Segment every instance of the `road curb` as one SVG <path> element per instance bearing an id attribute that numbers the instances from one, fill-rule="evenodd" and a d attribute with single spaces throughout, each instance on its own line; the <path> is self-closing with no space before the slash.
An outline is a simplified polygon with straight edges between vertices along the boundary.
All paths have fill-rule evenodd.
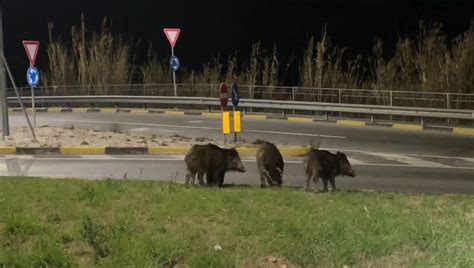
<path id="1" fill-rule="evenodd" d="M 159 146 L 155 147 L 40 147 L 0 147 L 0 155 L 48 155 L 52 154 L 63 155 L 185 155 L 191 148 L 191 146 Z M 302 156 L 308 152 L 310 148 L 308 147 L 292 147 L 278 146 L 283 156 L 288 157 L 293 157 Z M 241 156 L 255 156 L 255 155 L 259 147 L 235 147 Z"/>
<path id="2" fill-rule="evenodd" d="M 289 122 L 304 123 L 308 124 L 320 122 L 326 122 L 335 123 L 342 126 L 354 126 L 359 127 L 374 126 L 387 127 L 400 130 L 411 131 L 436 130 L 441 130 L 459 135 L 470 136 L 474 136 L 474 128 L 458 127 L 440 127 L 417 124 L 403 123 L 370 122 L 359 120 L 342 119 L 334 120 L 319 120 L 313 117 L 295 116 L 275 116 L 256 114 L 250 114 L 242 114 L 242 119 L 259 120 L 270 120 L 272 119 L 285 120 Z M 81 107 L 77 108 L 61 107 L 50 107 L 48 108 L 36 108 L 36 112 L 71 113 L 119 113 L 148 114 L 163 114 L 171 116 L 176 116 L 195 115 L 210 118 L 220 118 L 221 116 L 220 112 L 181 111 L 157 109 L 122 108 L 118 109 L 114 108 L 85 108 Z M 9 111 L 14 112 L 22 112 L 22 108 L 9 108 Z M 31 108 L 27 108 L 27 111 L 31 111 Z"/>

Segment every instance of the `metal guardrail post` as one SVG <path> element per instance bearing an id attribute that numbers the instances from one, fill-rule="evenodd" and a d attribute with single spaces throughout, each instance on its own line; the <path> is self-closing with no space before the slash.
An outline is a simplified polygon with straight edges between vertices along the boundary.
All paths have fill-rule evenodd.
<path id="1" fill-rule="evenodd" d="M 450 101 L 450 94 L 448 93 L 446 93 L 446 105 L 447 109 L 450 109 L 451 108 Z"/>
<path id="2" fill-rule="evenodd" d="M 253 93 L 252 86 L 249 86 L 249 99 L 253 99 Z M 249 109 L 251 113 L 253 111 L 254 110 L 250 107 Z"/>
<path id="3" fill-rule="evenodd" d="M 448 93 L 446 93 L 446 105 L 447 109 L 450 109 L 451 105 L 450 104 L 450 94 Z M 447 119 L 447 123 L 450 124 L 451 122 L 451 121 L 448 117 Z"/>
<path id="4" fill-rule="evenodd" d="M 296 101 L 296 87 L 292 87 L 292 101 Z M 295 114 L 296 114 L 296 112 L 293 108 L 292 113 Z"/>
<path id="5" fill-rule="evenodd" d="M 341 89 L 338 89 L 338 103 L 341 104 L 342 102 L 342 95 L 341 97 L 342 92 Z M 342 117 L 342 113 L 340 111 L 339 113 L 339 117 Z"/>
<path id="6" fill-rule="evenodd" d="M 389 91 L 389 102 L 390 106 L 393 106 L 393 92 L 391 91 Z M 393 116 L 391 114 L 389 117 L 390 122 L 391 121 L 393 120 Z"/>
<path id="7" fill-rule="evenodd" d="M 390 106 L 393 106 L 393 93 L 391 90 L 389 93 L 389 100 Z"/>

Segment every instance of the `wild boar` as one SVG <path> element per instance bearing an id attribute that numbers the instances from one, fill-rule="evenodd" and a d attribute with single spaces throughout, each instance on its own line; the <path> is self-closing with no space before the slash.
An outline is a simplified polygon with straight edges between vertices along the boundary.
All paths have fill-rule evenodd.
<path id="1" fill-rule="evenodd" d="M 194 183 L 196 175 L 197 175 L 200 185 L 204 185 L 203 177 L 206 173 L 207 184 L 208 186 L 217 185 L 221 188 L 224 182 L 225 172 L 230 171 L 247 172 L 242 163 L 239 155 L 235 148 L 229 149 L 224 149 L 210 143 L 206 145 L 194 145 L 185 157 L 185 162 L 187 165 L 187 174 L 185 183 L 188 187 L 191 177 Z"/>
<path id="2" fill-rule="evenodd" d="M 317 183 L 319 178 L 322 178 L 324 185 L 323 191 L 327 192 L 328 188 L 328 182 L 330 182 L 333 191 L 336 191 L 335 181 L 335 177 L 339 175 L 345 175 L 355 177 L 355 173 L 350 164 L 345 154 L 338 151 L 336 154 L 323 150 L 313 149 L 308 152 L 308 153 L 304 158 L 305 171 L 307 178 L 305 190 L 309 192 L 311 179 L 315 185 L 315 189 L 317 189 Z"/>
<path id="3" fill-rule="evenodd" d="M 256 156 L 257 166 L 259 171 L 261 182 L 261 186 L 262 188 L 266 186 L 265 181 L 266 180 L 270 186 L 277 186 L 281 187 L 283 180 L 284 163 L 282 155 L 274 144 L 269 142 L 264 142 L 257 151 Z"/>

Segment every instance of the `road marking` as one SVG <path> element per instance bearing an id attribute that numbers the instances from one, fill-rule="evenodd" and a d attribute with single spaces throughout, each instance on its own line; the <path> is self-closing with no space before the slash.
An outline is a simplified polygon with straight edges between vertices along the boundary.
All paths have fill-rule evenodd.
<path id="1" fill-rule="evenodd" d="M 314 118 L 298 117 L 289 117 L 288 116 L 287 121 L 291 122 L 306 123 L 312 123 L 314 122 Z"/>
<path id="2" fill-rule="evenodd" d="M 184 121 L 187 123 L 201 123 L 204 121 L 202 120 L 194 120 L 190 121 Z"/>
<path id="3" fill-rule="evenodd" d="M 112 124 L 118 124 L 138 126 L 143 126 L 166 127 L 177 128 L 196 129 L 217 130 L 221 131 L 221 128 L 212 127 L 192 126 L 169 125 L 165 124 L 138 123 L 122 122 L 101 121 L 87 120 L 68 120 L 56 119 L 52 121 L 63 122 L 89 123 Z M 330 138 L 341 139 L 345 139 L 348 137 L 340 136 L 325 135 L 313 134 L 300 133 L 286 132 L 270 131 L 256 130 L 245 130 L 245 132 L 260 133 L 274 134 L 283 135 L 304 136 L 311 137 L 319 137 Z"/>
<path id="4" fill-rule="evenodd" d="M 401 155 L 402 155 L 418 157 L 430 157 L 435 158 L 454 159 L 459 159 L 474 162 L 474 158 L 458 157 L 452 156 L 432 155 L 419 154 L 403 153 L 397 153 Z M 378 152 L 363 150 L 358 150 L 339 148 L 320 148 L 320 150 L 337 151 L 364 153 L 386 153 L 384 152 Z"/>
<path id="5" fill-rule="evenodd" d="M 81 158 L 87 160 L 113 160 L 118 159 L 112 155 L 77 155 Z M 72 159 L 74 160 L 74 158 L 70 158 Z M 75 159 L 76 161 L 77 159 L 77 158 Z"/>
<path id="6" fill-rule="evenodd" d="M 313 137 L 321 137 L 330 138 L 341 139 L 345 139 L 348 137 L 340 136 L 325 135 L 313 134 L 300 133 L 286 132 L 269 131 L 255 130 L 245 130 L 244 132 L 263 133 L 273 134 L 284 135 L 302 136 Z"/>
<path id="7" fill-rule="evenodd" d="M 394 123 L 392 126 L 392 128 L 406 130 L 423 130 L 423 126 L 421 125 L 408 124 Z"/>
<path id="8" fill-rule="evenodd" d="M 340 125 L 353 126 L 364 126 L 368 123 L 362 121 L 350 120 L 337 120 L 336 123 Z"/>
<path id="9" fill-rule="evenodd" d="M 111 155 L 102 156 L 94 155 L 96 156 L 90 155 L 92 156 L 80 156 L 84 158 L 62 158 L 58 157 L 44 158 L 35 158 L 34 160 L 35 162 L 44 161 L 89 161 L 93 160 L 98 161 L 133 161 L 152 162 L 161 161 L 182 162 L 184 159 L 184 155 L 169 155 L 165 157 L 142 158 L 126 157 L 118 157 Z M 409 164 L 377 164 L 367 163 L 360 161 L 354 161 L 354 159 L 350 159 L 351 165 L 356 166 L 366 166 L 389 167 L 419 168 L 429 168 L 429 167 L 417 165 Z M 474 167 L 465 167 L 451 166 L 441 165 L 434 168 L 452 169 L 459 170 L 474 170 Z M 302 160 L 285 160 L 285 163 L 290 164 L 302 164 Z M 241 160 L 243 162 L 256 163 L 255 159 L 245 159 L 245 158 Z M 0 172 L 2 167 L 0 163 Z M 0 160 L 4 159 L 6 158 L 0 158 Z M 430 167 L 433 168 L 432 164 Z"/>
<path id="10" fill-rule="evenodd" d="M 0 174 L 3 175 L 8 175 L 9 173 L 8 174 L 8 169 L 6 164 L 5 161 L 2 163 L 0 163 Z"/>
<path id="11" fill-rule="evenodd" d="M 351 165 L 366 165 L 369 163 L 352 158 L 349 157 L 348 159 Z"/>
<path id="12" fill-rule="evenodd" d="M 453 128 L 452 132 L 456 134 L 469 135 L 474 135 L 474 128 L 461 128 L 455 127 L 457 128 Z"/>
<path id="13" fill-rule="evenodd" d="M 452 166 L 450 166 L 430 161 L 428 161 L 413 157 L 404 155 L 397 154 L 381 153 L 367 153 L 367 154 L 383 158 L 388 160 L 395 161 L 415 166 L 422 167 L 429 167 L 444 168 L 448 168 Z"/>

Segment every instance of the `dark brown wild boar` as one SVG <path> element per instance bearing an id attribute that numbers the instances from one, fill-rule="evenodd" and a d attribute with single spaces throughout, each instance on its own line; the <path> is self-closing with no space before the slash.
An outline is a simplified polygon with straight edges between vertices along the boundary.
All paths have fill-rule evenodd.
<path id="1" fill-rule="evenodd" d="M 224 149 L 210 143 L 206 145 L 194 145 L 185 157 L 188 172 L 186 176 L 186 185 L 188 185 L 191 177 L 194 183 L 197 174 L 200 185 L 204 185 L 203 177 L 206 173 L 207 184 L 208 186 L 217 185 L 221 188 L 224 182 L 225 172 L 230 171 L 246 172 L 239 155 L 235 148 L 229 149 Z"/>
<path id="2" fill-rule="evenodd" d="M 283 181 L 284 164 L 282 155 L 274 144 L 269 142 L 264 142 L 257 151 L 256 156 L 257 166 L 259 171 L 261 182 L 261 187 L 266 187 L 265 180 L 266 180 L 270 186 L 281 186 Z"/>
<path id="3" fill-rule="evenodd" d="M 319 178 L 322 178 L 324 185 L 323 191 L 328 191 L 328 182 L 330 182 L 333 191 L 336 191 L 335 181 L 335 177 L 339 175 L 345 175 L 355 177 L 355 173 L 350 164 L 345 154 L 338 151 L 336 154 L 323 150 L 312 149 L 305 157 L 304 160 L 305 172 L 307 176 L 306 187 L 305 189 L 309 192 L 311 179 L 315 185 L 315 189 L 317 189 L 317 183 Z"/>

